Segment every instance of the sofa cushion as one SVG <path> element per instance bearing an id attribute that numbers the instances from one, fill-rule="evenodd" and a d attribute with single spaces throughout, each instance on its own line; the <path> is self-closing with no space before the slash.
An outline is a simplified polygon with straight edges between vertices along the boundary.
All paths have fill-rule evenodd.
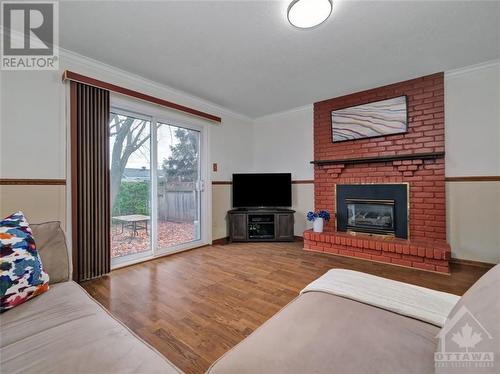
<path id="1" fill-rule="evenodd" d="M 2 327 L 2 335 L 0 352 L 2 373 L 147 373 L 179 373 L 178 369 L 156 351 L 137 337 L 127 328 L 112 316 L 86 293 L 79 285 L 73 282 L 64 282 L 52 286 L 48 292 L 16 308 L 15 313 L 6 313 L 0 316 L 0 323 Z"/>
<path id="2" fill-rule="evenodd" d="M 484 366 L 477 370 L 482 373 L 498 373 L 500 365 L 499 359 L 500 355 L 500 265 L 496 265 L 480 278 L 462 297 L 451 311 L 449 317 L 439 335 L 440 341 L 440 350 L 444 352 L 492 352 L 496 362 L 494 366 Z M 470 373 L 473 367 L 456 367 L 457 363 L 450 363 L 442 362 L 437 365 L 436 373 L 440 374 L 465 373 Z M 472 343 L 461 346 L 457 338 L 464 335 L 467 330 L 463 330 L 464 327 L 470 331 L 469 338 L 477 337 L 474 341 L 465 343 Z"/>
<path id="3" fill-rule="evenodd" d="M 37 224 L 30 224 L 33 236 L 45 270 L 49 274 L 50 280 L 50 284 L 53 284 L 69 280 L 69 259 L 65 236 L 63 231 L 60 226 L 60 222 L 56 221 Z"/>
<path id="4" fill-rule="evenodd" d="M 322 292 L 308 292 L 298 297 L 221 358 L 207 372 L 211 374 L 296 373 L 406 373 L 432 373 L 434 369 L 435 336 L 440 329 L 436 326 L 355 301 Z"/>
<path id="5" fill-rule="evenodd" d="M 0 222 L 0 254 L 1 260 L 0 287 L 1 301 L 0 312 L 4 312 L 48 290 L 49 280 L 48 274 L 43 270 L 42 263 L 33 238 L 31 230 L 27 221 L 22 212 L 17 212 L 6 218 Z"/>

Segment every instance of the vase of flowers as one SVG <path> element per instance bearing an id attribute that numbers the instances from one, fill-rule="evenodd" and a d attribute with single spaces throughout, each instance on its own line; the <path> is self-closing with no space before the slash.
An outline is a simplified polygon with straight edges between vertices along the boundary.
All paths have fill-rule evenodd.
<path id="1" fill-rule="evenodd" d="M 307 220 L 313 222 L 313 231 L 319 233 L 323 232 L 323 229 L 324 221 L 329 221 L 330 219 L 330 214 L 328 211 L 324 210 L 319 210 L 321 211 L 315 212 L 311 211 L 307 213 Z"/>

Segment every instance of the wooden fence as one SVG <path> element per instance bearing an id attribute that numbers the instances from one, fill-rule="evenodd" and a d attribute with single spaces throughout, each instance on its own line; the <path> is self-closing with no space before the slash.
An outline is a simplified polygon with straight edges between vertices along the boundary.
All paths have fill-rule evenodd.
<path id="1" fill-rule="evenodd" d="M 161 221 L 191 222 L 197 219 L 197 195 L 194 184 L 195 183 L 181 182 L 179 183 L 174 183 L 160 184 L 158 187 L 158 219 Z"/>

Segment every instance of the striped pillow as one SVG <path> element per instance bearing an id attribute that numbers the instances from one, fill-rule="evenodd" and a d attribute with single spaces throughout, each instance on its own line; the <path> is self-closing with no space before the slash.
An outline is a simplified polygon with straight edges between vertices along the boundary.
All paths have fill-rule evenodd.
<path id="1" fill-rule="evenodd" d="M 42 267 L 42 263 L 35 244 L 30 227 L 22 212 L 17 212 L 6 218 L 0 222 L 0 293 L 1 299 L 0 314 L 48 290 L 49 286 L 49 277 Z"/>

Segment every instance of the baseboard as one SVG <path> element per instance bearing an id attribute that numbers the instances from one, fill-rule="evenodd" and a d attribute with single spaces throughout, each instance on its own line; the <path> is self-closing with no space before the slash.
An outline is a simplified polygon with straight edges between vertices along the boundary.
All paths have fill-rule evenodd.
<path id="1" fill-rule="evenodd" d="M 470 260 L 455 258 L 451 258 L 450 261 L 451 264 L 465 265 L 470 266 L 474 266 L 487 269 L 490 269 L 496 265 L 497 264 L 484 262 Z"/>
<path id="2" fill-rule="evenodd" d="M 218 239 L 212 240 L 212 245 L 225 245 L 229 243 L 229 237 L 223 237 Z"/>
<path id="3" fill-rule="evenodd" d="M 225 237 L 213 240 L 212 241 L 212 245 L 225 245 L 229 243 L 229 237 Z M 303 237 L 299 236 L 294 236 L 294 241 L 299 242 L 303 242 Z"/>

